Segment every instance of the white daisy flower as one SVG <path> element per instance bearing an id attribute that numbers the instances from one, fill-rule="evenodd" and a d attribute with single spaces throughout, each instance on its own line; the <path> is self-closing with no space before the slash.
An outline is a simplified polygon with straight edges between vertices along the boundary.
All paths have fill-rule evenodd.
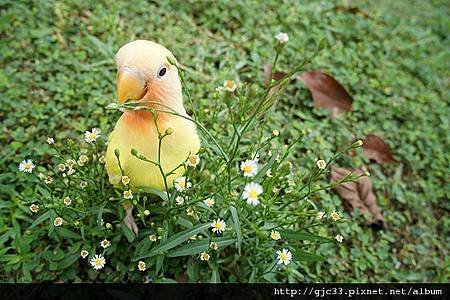
<path id="1" fill-rule="evenodd" d="M 178 178 L 174 181 L 174 185 L 176 189 L 176 190 L 181 192 L 188 189 L 192 186 L 191 182 L 184 176 Z"/>
<path id="2" fill-rule="evenodd" d="M 54 220 L 53 224 L 57 227 L 57 226 L 61 226 L 63 222 L 63 219 L 60 217 L 56 217 Z"/>
<path id="3" fill-rule="evenodd" d="M 282 251 L 278 250 L 279 251 L 276 251 L 278 262 L 278 264 L 283 264 L 287 265 L 291 262 L 292 258 L 292 255 L 290 251 L 285 249 L 282 249 Z"/>
<path id="4" fill-rule="evenodd" d="M 131 190 L 127 190 L 123 192 L 123 197 L 126 199 L 133 199 L 133 195 Z"/>
<path id="5" fill-rule="evenodd" d="M 211 198 L 207 198 L 209 199 L 205 199 L 203 202 L 204 202 L 206 206 L 211 207 L 215 204 L 215 200 Z"/>
<path id="6" fill-rule="evenodd" d="M 335 238 L 339 243 L 343 243 L 342 242 L 344 238 L 343 236 L 338 234 L 338 235 L 335 236 Z"/>
<path id="7" fill-rule="evenodd" d="M 61 164 L 57 164 L 59 165 L 57 166 L 59 171 L 62 172 L 64 172 L 66 168 L 65 164 L 59 163 Z"/>
<path id="8" fill-rule="evenodd" d="M 74 168 L 72 167 L 76 164 L 75 160 L 71 159 L 67 159 L 69 160 L 66 160 L 66 163 L 67 167 L 72 168 Z"/>
<path id="9" fill-rule="evenodd" d="M 146 263 L 142 261 L 139 261 L 138 263 L 138 267 L 139 271 L 145 271 L 146 269 Z"/>
<path id="10" fill-rule="evenodd" d="M 275 230 L 272 230 L 270 235 L 273 240 L 277 240 L 281 239 L 281 236 L 279 232 Z"/>
<path id="11" fill-rule="evenodd" d="M 100 246 L 105 249 L 111 245 L 110 241 L 106 239 L 105 239 L 101 241 Z"/>
<path id="12" fill-rule="evenodd" d="M 94 128 L 90 131 L 86 131 L 85 134 L 85 140 L 87 143 L 91 143 L 96 141 L 100 136 L 100 130 L 96 128 Z"/>
<path id="13" fill-rule="evenodd" d="M 189 208 L 186 209 L 186 214 L 189 216 L 194 216 L 194 212 L 195 213 L 193 209 L 189 207 Z"/>
<path id="14" fill-rule="evenodd" d="M 210 244 L 210 248 L 215 251 L 218 249 L 218 244 L 215 242 L 211 242 Z"/>
<path id="15" fill-rule="evenodd" d="M 39 211 L 39 205 L 35 204 L 31 204 L 29 208 L 31 212 L 36 213 Z"/>
<path id="16" fill-rule="evenodd" d="M 272 135 L 275 137 L 279 136 L 280 133 L 279 130 L 276 129 L 272 131 Z"/>
<path id="17" fill-rule="evenodd" d="M 69 166 L 67 173 L 67 175 L 73 175 L 71 174 L 75 173 L 75 169 L 74 169 L 70 167 Z"/>
<path id="18" fill-rule="evenodd" d="M 243 199 L 247 201 L 247 204 L 255 206 L 260 203 L 259 202 L 258 197 L 262 192 L 263 194 L 263 190 L 262 186 L 257 183 L 252 182 L 247 184 L 246 183 L 243 194 Z"/>
<path id="19" fill-rule="evenodd" d="M 47 185 L 51 184 L 53 181 L 53 177 L 49 175 L 48 175 L 44 181 Z"/>
<path id="20" fill-rule="evenodd" d="M 320 212 L 317 214 L 317 218 L 320 219 L 322 219 L 326 217 L 326 213 L 324 212 Z"/>
<path id="21" fill-rule="evenodd" d="M 88 251 L 83 249 L 80 254 L 82 258 L 86 258 L 89 254 L 89 252 Z"/>
<path id="22" fill-rule="evenodd" d="M 90 263 L 93 268 L 93 269 L 98 270 L 102 269 L 105 266 L 106 262 L 106 261 L 102 254 L 95 254 L 95 255 L 90 261 Z"/>
<path id="23" fill-rule="evenodd" d="M 279 32 L 275 37 L 279 42 L 281 44 L 287 43 L 289 41 L 289 37 L 288 34 L 287 34 L 283 32 Z"/>
<path id="24" fill-rule="evenodd" d="M 230 92 L 234 92 L 235 91 L 237 87 L 236 83 L 232 80 L 225 80 L 223 84 L 223 89 Z"/>
<path id="25" fill-rule="evenodd" d="M 65 197 L 63 201 L 66 206 L 70 206 L 72 202 L 72 199 L 69 197 Z"/>
<path id="26" fill-rule="evenodd" d="M 219 219 L 214 220 L 212 224 L 211 222 L 212 231 L 217 234 L 219 234 L 226 230 L 226 223 L 222 220 L 218 218 Z"/>
<path id="27" fill-rule="evenodd" d="M 50 137 L 49 136 L 46 140 L 46 142 L 50 145 L 54 144 L 55 142 L 54 138 Z"/>
<path id="28" fill-rule="evenodd" d="M 19 165 L 19 171 L 28 173 L 32 173 L 32 172 L 35 167 L 32 160 L 30 159 L 29 159 L 22 161 Z"/>
<path id="29" fill-rule="evenodd" d="M 127 186 L 130 182 L 130 178 L 127 176 L 122 176 L 121 181 L 123 185 Z"/>
<path id="30" fill-rule="evenodd" d="M 210 255 L 204 251 L 204 253 L 203 251 L 200 255 L 200 260 L 204 261 L 208 261 L 210 259 Z"/>
<path id="31" fill-rule="evenodd" d="M 180 196 L 177 196 L 175 199 L 176 204 L 180 206 L 184 204 L 184 198 Z"/>
<path id="32" fill-rule="evenodd" d="M 318 160 L 316 163 L 318 168 L 323 170 L 324 169 L 325 169 L 327 165 L 325 161 L 323 160 Z"/>
<path id="33" fill-rule="evenodd" d="M 333 211 L 330 215 L 333 220 L 334 221 L 336 222 L 337 221 L 341 218 L 339 214 L 340 213 L 338 213 L 335 211 Z"/>
<path id="34" fill-rule="evenodd" d="M 78 164 L 79 166 L 83 166 L 84 164 L 88 162 L 89 158 L 87 155 L 83 154 L 78 158 Z"/>
<path id="35" fill-rule="evenodd" d="M 153 234 L 149 236 L 149 240 L 153 242 L 156 242 L 157 240 L 157 236 Z"/>
<path id="36" fill-rule="evenodd" d="M 187 160 L 186 162 L 188 166 L 192 167 L 196 167 L 199 163 L 200 162 L 200 158 L 199 155 L 195 154 L 196 155 L 190 155 Z"/>
<path id="37" fill-rule="evenodd" d="M 243 162 L 242 162 L 240 166 L 240 168 L 243 173 L 244 177 L 251 177 L 255 176 L 258 170 L 258 167 L 257 160 L 247 160 Z"/>

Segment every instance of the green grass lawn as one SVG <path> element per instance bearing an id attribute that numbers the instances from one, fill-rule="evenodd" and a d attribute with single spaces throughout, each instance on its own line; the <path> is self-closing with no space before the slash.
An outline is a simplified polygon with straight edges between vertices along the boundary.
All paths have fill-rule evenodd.
<path id="1" fill-rule="evenodd" d="M 298 175 L 319 158 L 328 158 L 353 141 L 372 133 L 379 135 L 388 143 L 399 164 L 379 165 L 360 154 L 342 159 L 337 163 L 344 168 L 367 166 L 380 207 L 388 225 L 387 232 L 373 231 L 365 225 L 363 216 L 345 214 L 346 222 L 318 230 L 319 234 L 333 236 L 339 233 L 345 237 L 342 244 L 321 244 L 315 251 L 326 258 L 323 262 L 302 264 L 296 269 L 290 269 L 282 281 L 329 282 L 448 282 L 450 273 L 449 244 L 449 189 L 448 185 L 449 153 L 449 33 L 448 2 L 443 1 L 153 1 L 50 1 L 6 1 L 1 2 L 0 85 L 0 141 L 2 145 L 0 159 L 0 263 L 8 263 L 8 254 L 33 253 L 35 263 L 26 277 L 14 262 L 1 269 L 0 281 L 77 280 L 79 274 L 49 271 L 41 251 L 50 242 L 45 239 L 29 240 L 29 247 L 22 248 L 18 240 L 30 235 L 29 227 L 35 217 L 30 214 L 27 203 L 35 196 L 36 187 L 18 172 L 18 163 L 29 156 L 41 164 L 53 161 L 45 140 L 49 135 L 56 139 L 77 138 L 92 127 L 99 127 L 105 135 L 111 131 L 119 115 L 105 107 L 116 100 L 114 54 L 123 44 L 134 39 L 148 39 L 162 44 L 172 51 L 184 67 L 186 79 L 194 101 L 185 105 L 196 113 L 206 128 L 215 128 L 207 114 L 215 109 L 214 92 L 227 78 L 242 83 L 263 84 L 263 66 L 273 58 L 274 35 L 281 30 L 291 37 L 278 64 L 280 71 L 288 71 L 315 48 L 315 41 L 326 38 L 329 46 L 307 66 L 306 70 L 322 70 L 337 79 L 354 98 L 352 111 L 341 118 L 329 119 L 327 111 L 313 108 L 310 92 L 297 79 L 288 85 L 276 106 L 267 114 L 266 131 L 281 130 L 278 147 L 300 133 L 305 136 L 288 157 Z M 343 211 L 340 197 L 332 190 L 316 193 L 308 199 L 320 210 Z M 221 281 L 247 280 L 231 276 Z"/>

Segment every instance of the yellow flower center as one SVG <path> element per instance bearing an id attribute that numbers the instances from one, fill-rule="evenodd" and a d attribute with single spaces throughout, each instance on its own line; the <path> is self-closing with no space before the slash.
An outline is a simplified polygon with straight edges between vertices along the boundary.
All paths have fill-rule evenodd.
<path id="1" fill-rule="evenodd" d="M 252 198 L 257 198 L 258 194 L 256 190 L 254 189 L 253 189 L 249 192 L 249 196 Z"/>
<path id="2" fill-rule="evenodd" d="M 25 163 L 24 168 L 26 169 L 30 169 L 31 167 L 32 166 L 28 163 Z"/>
<path id="3" fill-rule="evenodd" d="M 225 84 L 225 87 L 228 88 L 233 88 L 235 84 L 232 80 L 227 80 Z"/>
<path id="4" fill-rule="evenodd" d="M 245 173 L 249 173 L 252 172 L 253 169 L 252 166 L 248 165 L 245 165 L 243 169 Z"/>
<path id="5" fill-rule="evenodd" d="M 183 188 L 186 186 L 186 182 L 184 181 L 182 181 L 179 183 L 180 187 L 184 187 Z"/>
<path id="6" fill-rule="evenodd" d="M 101 265 L 102 263 L 101 259 L 100 258 L 96 258 L 94 262 L 96 266 L 97 265 Z"/>
<path id="7" fill-rule="evenodd" d="M 93 133 L 89 133 L 89 138 L 92 140 L 96 139 L 96 135 Z"/>
<path id="8" fill-rule="evenodd" d="M 280 255 L 280 259 L 284 261 L 288 259 L 288 257 L 286 253 L 282 252 Z"/>

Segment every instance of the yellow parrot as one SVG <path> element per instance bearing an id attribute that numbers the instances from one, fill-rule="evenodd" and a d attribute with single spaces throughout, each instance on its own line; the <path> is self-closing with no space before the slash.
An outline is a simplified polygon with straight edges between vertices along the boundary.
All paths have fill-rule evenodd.
<path id="1" fill-rule="evenodd" d="M 118 102 L 122 104 L 130 100 L 135 101 L 147 101 L 158 102 L 152 104 L 146 103 L 141 104 L 156 109 L 169 110 L 157 103 L 167 106 L 178 113 L 189 118 L 184 107 L 182 97 L 182 87 L 177 68 L 168 62 L 167 56 L 176 61 L 172 53 L 160 44 L 151 41 L 137 40 L 128 43 L 120 48 L 116 55 L 117 73 L 117 88 Z M 158 132 L 151 112 L 147 110 L 125 110 L 109 137 L 105 161 L 110 183 L 116 186 L 120 185 L 122 175 L 115 152 L 117 148 L 120 152 L 120 162 L 124 175 L 130 177 L 130 190 L 135 190 L 140 187 L 149 187 L 160 190 L 165 190 L 163 178 L 158 167 L 151 163 L 139 159 L 131 154 L 131 149 L 136 149 L 138 153 L 153 161 L 157 161 L 158 149 Z M 195 123 L 182 117 L 167 113 L 159 113 L 157 120 L 158 130 L 163 134 L 169 127 L 173 132 L 162 140 L 160 161 L 164 172 L 167 173 L 183 163 L 190 154 L 196 154 L 200 148 L 200 140 L 197 133 Z M 138 235 L 138 228 L 132 215 L 132 203 L 125 204 L 126 211 L 125 224 Z M 171 188 L 174 180 L 184 174 L 185 170 L 184 166 L 179 168 L 166 179 Z"/>

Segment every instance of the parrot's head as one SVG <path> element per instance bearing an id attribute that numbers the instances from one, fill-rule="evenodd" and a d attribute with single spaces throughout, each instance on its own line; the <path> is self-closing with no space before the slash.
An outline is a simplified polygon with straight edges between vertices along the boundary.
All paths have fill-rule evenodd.
<path id="1" fill-rule="evenodd" d="M 121 47 L 116 55 L 116 61 L 118 70 L 117 75 L 117 89 L 118 101 L 122 104 L 128 101 L 152 101 L 161 103 L 170 107 L 178 111 L 183 110 L 181 82 L 179 77 L 177 68 L 169 63 L 168 58 L 176 62 L 174 55 L 168 49 L 157 43 L 144 40 L 137 40 L 128 43 Z M 148 106 L 156 106 L 151 104 Z M 163 108 L 160 106 L 155 108 Z"/>

